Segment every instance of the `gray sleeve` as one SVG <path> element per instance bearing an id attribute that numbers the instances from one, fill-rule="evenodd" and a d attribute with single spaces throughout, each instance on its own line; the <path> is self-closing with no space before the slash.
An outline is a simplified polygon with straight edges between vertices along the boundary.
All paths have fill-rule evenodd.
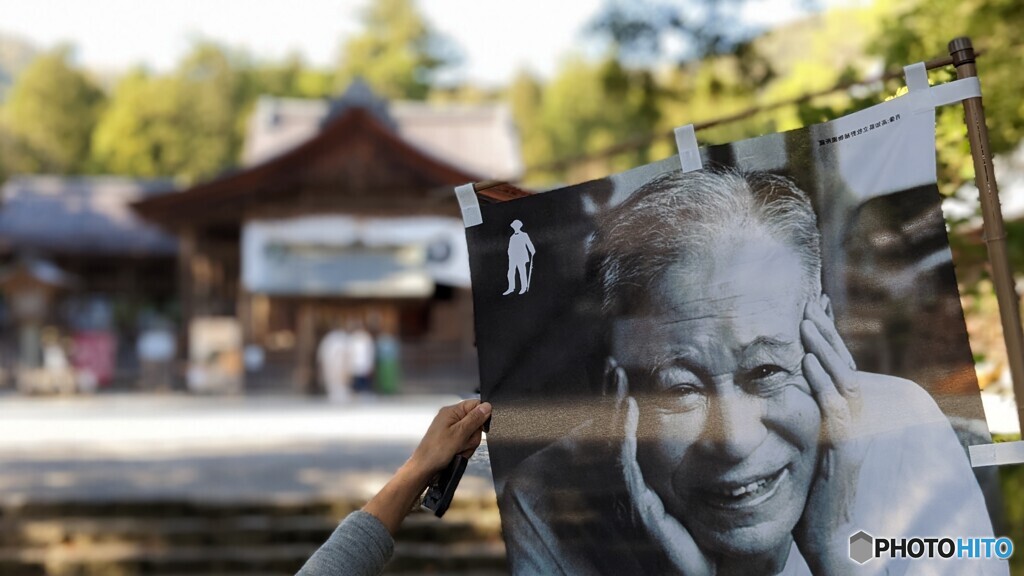
<path id="1" fill-rule="evenodd" d="M 329 538 L 307 561 L 296 576 L 378 576 L 392 556 L 394 549 L 394 541 L 384 525 L 373 515 L 361 510 L 351 513 L 342 521 Z"/>

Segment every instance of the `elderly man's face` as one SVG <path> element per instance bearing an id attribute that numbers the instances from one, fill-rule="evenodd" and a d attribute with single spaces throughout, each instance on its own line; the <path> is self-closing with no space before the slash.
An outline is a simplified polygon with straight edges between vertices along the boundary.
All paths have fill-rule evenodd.
<path id="1" fill-rule="evenodd" d="M 764 554 L 789 545 L 791 531 L 801 516 L 816 466 L 821 413 L 802 374 L 803 345 L 798 331 L 806 298 L 805 275 L 794 250 L 759 233 L 732 239 L 711 254 L 671 268 L 651 289 L 652 298 L 635 318 L 621 322 L 616 334 L 615 355 L 629 375 L 630 393 L 637 397 L 641 415 L 637 458 L 646 481 L 663 501 L 666 509 L 682 523 L 701 546 L 712 552 L 734 555 Z"/>

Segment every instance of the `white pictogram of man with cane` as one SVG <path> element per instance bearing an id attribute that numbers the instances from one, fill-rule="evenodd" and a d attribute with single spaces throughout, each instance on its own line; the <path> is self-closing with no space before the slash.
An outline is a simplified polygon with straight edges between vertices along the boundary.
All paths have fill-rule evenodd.
<path id="1" fill-rule="evenodd" d="M 527 233 L 521 231 L 523 223 L 517 219 L 511 223 L 511 227 L 514 231 L 510 238 L 508 248 L 508 288 L 502 295 L 509 295 L 515 290 L 516 282 L 516 273 L 518 272 L 521 288 L 518 294 L 524 294 L 529 290 L 532 273 L 534 257 L 536 250 Z M 529 269 L 527 269 L 527 263 L 529 263 Z"/>

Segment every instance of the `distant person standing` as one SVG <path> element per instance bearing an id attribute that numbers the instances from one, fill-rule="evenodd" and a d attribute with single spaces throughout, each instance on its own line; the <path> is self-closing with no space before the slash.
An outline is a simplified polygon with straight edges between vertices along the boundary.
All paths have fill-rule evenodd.
<path id="1" fill-rule="evenodd" d="M 392 394 L 398 392 L 400 373 L 400 356 L 398 339 L 386 331 L 378 336 L 376 343 L 376 389 L 383 394 Z"/>
<path id="2" fill-rule="evenodd" d="M 518 294 L 523 294 L 529 290 L 530 276 L 527 270 L 527 264 L 530 263 L 530 273 L 532 273 L 532 260 L 536 250 L 527 233 L 521 231 L 523 223 L 517 219 L 510 224 L 514 232 L 510 239 L 508 249 L 508 288 L 502 295 L 509 295 L 515 290 L 516 282 L 516 273 L 518 273 L 521 288 Z"/>
<path id="3" fill-rule="evenodd" d="M 375 362 L 375 347 L 373 338 L 365 328 L 359 325 L 349 336 L 348 348 L 350 368 L 353 381 L 353 390 L 358 393 L 372 391 L 372 379 Z"/>
<path id="4" fill-rule="evenodd" d="M 173 371 L 177 350 L 175 336 L 172 330 L 164 323 L 159 323 L 142 331 L 136 342 L 136 353 L 140 363 L 141 373 L 140 388 L 148 390 L 170 390 L 173 386 Z"/>
<path id="5" fill-rule="evenodd" d="M 321 373 L 321 378 L 329 399 L 336 402 L 343 402 L 350 399 L 352 387 L 351 380 L 351 369 L 349 357 L 349 334 L 341 328 L 337 328 L 328 333 L 322 340 L 318 348 L 317 354 Z"/>

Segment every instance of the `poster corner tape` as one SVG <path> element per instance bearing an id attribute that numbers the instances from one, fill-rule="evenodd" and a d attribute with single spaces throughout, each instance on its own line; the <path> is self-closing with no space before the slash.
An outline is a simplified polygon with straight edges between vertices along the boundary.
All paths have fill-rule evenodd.
<path id="1" fill-rule="evenodd" d="M 678 151 L 682 172 L 689 172 L 702 169 L 702 162 L 693 124 L 689 124 L 674 129 L 674 133 Z"/>
<path id="2" fill-rule="evenodd" d="M 1024 463 L 1024 441 L 1015 441 L 975 445 L 969 446 L 969 454 L 972 467 L 998 466 Z"/>
<path id="3" fill-rule="evenodd" d="M 473 182 L 467 184 L 456 186 L 454 190 L 460 207 L 463 219 L 464 225 L 467 228 L 479 225 L 483 223 L 482 215 Z"/>
<path id="4" fill-rule="evenodd" d="M 927 67 L 924 62 L 918 62 L 904 67 L 904 71 L 905 79 L 908 90 L 912 92 L 929 88 Z"/>

